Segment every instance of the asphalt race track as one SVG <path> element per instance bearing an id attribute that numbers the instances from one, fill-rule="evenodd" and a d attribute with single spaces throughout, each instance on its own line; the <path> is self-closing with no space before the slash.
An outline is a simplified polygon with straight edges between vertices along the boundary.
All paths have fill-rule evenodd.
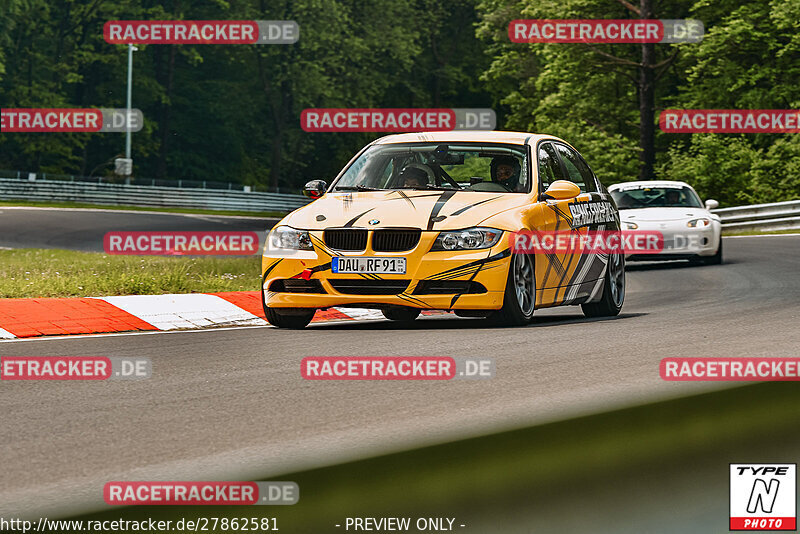
<path id="1" fill-rule="evenodd" d="M 140 211 L 60 208 L 34 208 L 0 207 L 0 247 L 13 248 L 51 248 L 90 251 L 103 251 L 103 236 L 110 231 L 256 231 L 263 243 L 265 230 L 271 227 L 279 220 L 250 217 L 204 215 Z"/>
<path id="2" fill-rule="evenodd" d="M 133 382 L 5 382 L 0 389 L 0 420 L 5 431 L 0 439 L 0 455 L 4 463 L 0 485 L 0 514 L 51 515 L 102 507 L 102 486 L 109 480 L 202 479 L 249 480 L 248 476 L 274 474 L 507 429 L 725 386 L 731 384 L 663 382 L 659 377 L 658 361 L 669 356 L 796 356 L 800 340 L 800 236 L 725 238 L 725 265 L 696 267 L 680 263 L 631 265 L 629 269 L 627 298 L 621 317 L 609 320 L 586 320 L 577 307 L 538 311 L 533 325 L 520 328 L 489 328 L 479 320 L 423 317 L 411 329 L 398 329 L 390 322 L 319 324 L 299 333 L 262 327 L 210 331 L 43 339 L 0 343 L 0 356 L 147 356 L 154 362 L 152 379 Z M 494 356 L 498 376 L 484 381 L 420 382 L 305 382 L 298 368 L 302 357 L 327 355 Z M 50 219 L 48 227 L 61 227 Z"/>

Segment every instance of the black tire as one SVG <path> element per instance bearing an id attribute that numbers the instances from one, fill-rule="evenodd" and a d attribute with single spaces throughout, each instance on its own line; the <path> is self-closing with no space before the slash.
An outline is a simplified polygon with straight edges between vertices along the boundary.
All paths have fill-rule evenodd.
<path id="1" fill-rule="evenodd" d="M 410 323 L 414 321 L 420 314 L 421 310 L 416 308 L 406 307 L 394 307 L 381 310 L 384 316 L 391 321 Z"/>
<path id="2" fill-rule="evenodd" d="M 717 251 L 713 256 L 700 257 L 699 262 L 704 265 L 718 265 L 722 264 L 723 260 L 723 254 L 722 237 L 720 237 L 719 244 Z"/>
<path id="3" fill-rule="evenodd" d="M 296 308 L 271 308 L 266 305 L 263 289 L 262 291 L 262 304 L 267 321 L 272 325 L 279 328 L 294 329 L 303 329 L 310 323 L 316 312 L 316 309 Z"/>
<path id="4" fill-rule="evenodd" d="M 526 324 L 532 320 L 535 309 L 536 288 L 535 283 L 534 264 L 530 254 L 512 254 L 504 297 L 503 307 L 489 316 L 489 320 L 499 325 L 506 326 L 518 326 Z"/>
<path id="5" fill-rule="evenodd" d="M 602 294 L 601 299 L 597 302 L 581 304 L 583 312 L 586 317 L 611 317 L 619 314 L 623 306 L 625 294 L 625 264 L 624 255 L 620 254 L 610 254 L 609 260 L 604 277 Z"/>
<path id="6" fill-rule="evenodd" d="M 493 313 L 491 310 L 461 310 L 457 309 L 453 311 L 456 316 L 463 318 L 486 318 Z"/>

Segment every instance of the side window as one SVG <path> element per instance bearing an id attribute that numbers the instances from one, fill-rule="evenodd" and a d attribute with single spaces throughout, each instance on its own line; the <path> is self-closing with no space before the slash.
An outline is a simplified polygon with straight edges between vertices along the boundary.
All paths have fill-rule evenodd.
<path id="1" fill-rule="evenodd" d="M 582 192 L 596 192 L 597 190 L 593 174 L 588 166 L 576 152 L 564 145 L 558 144 L 556 146 L 559 154 L 565 166 L 568 177 L 567 179 L 579 186 Z"/>
<path id="2" fill-rule="evenodd" d="M 552 143 L 541 143 L 538 149 L 538 157 L 539 177 L 542 184 L 542 191 L 546 190 L 553 181 L 564 179 L 559 161 Z"/>

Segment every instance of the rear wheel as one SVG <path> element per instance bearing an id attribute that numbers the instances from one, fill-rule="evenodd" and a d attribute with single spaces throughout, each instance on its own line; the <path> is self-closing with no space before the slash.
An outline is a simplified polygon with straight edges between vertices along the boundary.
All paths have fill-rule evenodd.
<path id="1" fill-rule="evenodd" d="M 586 317 L 600 317 L 615 316 L 619 314 L 624 303 L 625 289 L 625 271 L 624 258 L 622 254 L 610 254 L 604 278 L 604 285 L 601 300 L 597 302 L 582 304 L 582 309 Z"/>
<path id="2" fill-rule="evenodd" d="M 279 328 L 296 329 L 302 329 L 308 325 L 316 313 L 316 309 L 298 308 L 273 308 L 267 307 L 264 296 L 264 292 L 262 289 L 262 304 L 267 321 L 272 325 Z"/>
<path id="3" fill-rule="evenodd" d="M 382 312 L 387 319 L 398 322 L 404 322 L 409 323 L 414 321 L 420 314 L 421 310 L 419 309 L 407 307 L 396 307 L 392 308 L 383 309 Z"/>
<path id="4" fill-rule="evenodd" d="M 533 318 L 535 304 L 535 283 L 533 262 L 531 256 L 527 254 L 512 254 L 504 297 L 503 307 L 498 311 L 490 315 L 489 319 L 501 325 L 514 326 L 526 324 Z"/>

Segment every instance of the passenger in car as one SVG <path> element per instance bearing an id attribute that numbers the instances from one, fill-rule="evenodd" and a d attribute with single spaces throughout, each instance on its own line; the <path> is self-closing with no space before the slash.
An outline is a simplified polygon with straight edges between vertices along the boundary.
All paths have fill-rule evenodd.
<path id="1" fill-rule="evenodd" d="M 519 183 L 520 166 L 515 158 L 508 156 L 498 156 L 493 159 L 490 168 L 492 181 L 505 187 L 511 191 L 515 191 Z"/>

